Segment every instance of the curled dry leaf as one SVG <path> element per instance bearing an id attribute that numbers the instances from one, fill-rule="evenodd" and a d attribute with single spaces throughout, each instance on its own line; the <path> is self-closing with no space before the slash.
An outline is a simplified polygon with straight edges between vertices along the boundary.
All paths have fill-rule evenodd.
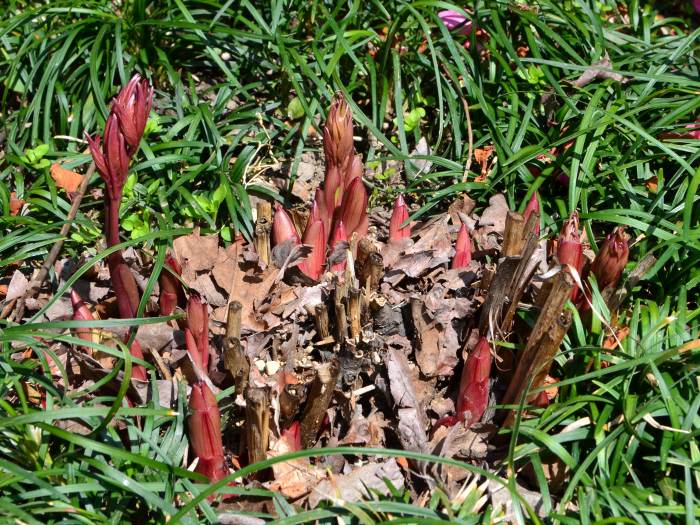
<path id="1" fill-rule="evenodd" d="M 26 202 L 25 200 L 17 198 L 16 192 L 11 192 L 10 195 L 9 210 L 11 216 L 17 216 Z"/>
<path id="2" fill-rule="evenodd" d="M 496 194 L 489 199 L 489 206 L 483 212 L 479 221 L 479 229 L 481 234 L 494 233 L 499 235 L 503 235 L 505 228 L 506 218 L 509 208 L 504 195 L 500 194 Z"/>
<path id="3" fill-rule="evenodd" d="M 321 482 L 309 496 L 309 504 L 311 508 L 317 507 L 320 502 L 325 500 L 332 501 L 341 500 L 345 502 L 357 502 L 366 498 L 369 489 L 385 495 L 390 494 L 387 485 L 387 479 L 399 492 L 404 486 L 404 477 L 398 464 L 393 457 L 385 462 L 381 463 L 369 463 L 346 474 L 332 476 L 328 479 Z"/>
<path id="4" fill-rule="evenodd" d="M 195 276 L 192 272 L 203 271 L 208 271 L 212 269 L 218 260 L 219 242 L 218 235 L 200 236 L 198 231 L 192 232 L 192 234 L 180 237 L 173 241 L 173 246 L 178 260 L 181 261 L 183 270 L 183 279 L 188 280 L 193 280 Z"/>
<path id="5" fill-rule="evenodd" d="M 612 70 L 612 63 L 606 52 L 606 55 L 600 60 L 592 65 L 584 71 L 574 83 L 576 87 L 581 88 L 597 79 L 610 79 L 620 83 L 624 80 L 624 76 Z"/>
<path id="6" fill-rule="evenodd" d="M 475 182 L 484 182 L 488 177 L 490 171 L 489 164 L 489 160 L 492 155 L 494 151 L 494 147 L 490 145 L 483 148 L 476 148 L 474 151 L 474 157 L 475 161 L 479 164 L 480 168 L 480 174 L 475 180 Z"/>
<path id="7" fill-rule="evenodd" d="M 83 178 L 83 176 L 70 170 L 64 168 L 56 162 L 50 166 L 50 172 L 51 176 L 55 182 L 57 187 L 63 189 L 69 195 L 77 191 Z"/>
<path id="8" fill-rule="evenodd" d="M 29 284 L 28 280 L 20 270 L 16 270 L 13 274 L 7 289 L 5 300 L 7 302 L 17 299 L 23 296 L 25 293 Z"/>

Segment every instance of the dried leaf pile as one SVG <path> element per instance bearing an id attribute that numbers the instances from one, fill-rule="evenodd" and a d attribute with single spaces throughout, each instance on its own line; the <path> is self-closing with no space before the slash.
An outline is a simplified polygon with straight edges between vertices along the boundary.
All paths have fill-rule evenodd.
<path id="1" fill-rule="evenodd" d="M 210 312 L 208 374 L 198 374 L 186 350 L 182 327 L 174 322 L 140 326 L 136 338 L 157 370 L 160 404 L 174 408 L 179 378 L 205 380 L 214 393 L 235 384 L 235 398 L 222 434 L 230 468 L 304 448 L 344 445 L 397 448 L 461 459 L 497 471 L 505 450 L 495 434 L 501 424 L 511 424 L 514 412 L 494 409 L 495 403 L 542 405 L 556 390 L 522 394 L 544 384 L 550 363 L 571 321 L 569 312 L 561 313 L 574 285 L 570 275 L 561 271 L 533 284 L 533 276 L 549 271 L 545 244 L 537 235 L 539 216 L 534 212 L 529 219 L 508 210 L 504 196 L 497 194 L 479 216 L 474 213 L 474 203 L 466 195 L 451 205 L 447 213 L 412 227 L 411 237 L 386 243 L 386 220 L 372 225 L 368 238 L 355 237 L 334 256 L 349 262 L 342 273 L 327 273 L 314 283 L 296 267 L 308 253 L 308 247 L 286 243 L 267 250 L 240 240 L 224 248 L 216 235 L 200 235 L 198 231 L 175 240 L 172 255 L 182 268 L 182 282 L 206 301 Z M 260 483 L 312 508 L 324 499 L 358 500 L 370 488 L 387 493 L 386 478 L 397 488 L 407 487 L 418 495 L 438 484 L 455 498 L 469 478 L 467 471 L 405 460 L 333 456 L 280 463 L 247 483 Z M 57 342 L 53 349 L 70 372 L 68 385 L 55 369 L 57 385 L 70 391 L 80 390 L 109 375 L 115 357 Z M 96 313 L 105 318 L 115 306 L 109 292 L 106 267 L 98 267 L 74 285 Z M 468 381 L 480 381 L 479 390 L 484 397 L 483 415 L 462 411 L 474 405 L 474 394 L 459 400 L 470 359 L 479 361 Z M 469 231 L 473 257 L 465 268 L 450 269 L 459 232 L 465 227 Z M 515 311 L 522 302 L 541 311 L 532 330 L 519 324 Z M 258 208 L 258 234 L 269 244 L 270 206 L 263 202 Z M 45 314 L 48 319 L 71 318 L 70 299 L 61 297 Z M 128 398 L 137 404 L 148 400 L 147 384 L 133 379 Z M 17 271 L 6 292 L 6 300 L 20 296 L 28 283 Z M 146 266 L 135 252 L 125 251 L 125 257 L 137 276 L 147 275 Z M 126 334 L 103 331 L 91 335 L 108 346 Z M 56 275 L 69 276 L 77 262 L 65 260 L 56 264 Z M 525 348 L 516 354 L 493 343 L 509 339 Z M 147 310 L 156 312 L 159 289 L 154 289 Z M 45 295 L 27 307 L 36 310 L 48 299 Z M 483 484 L 479 490 L 497 493 L 498 485 Z M 490 345 L 474 350 L 483 335 Z M 119 376 L 105 387 L 119 389 Z M 142 288 L 147 278 L 136 277 Z"/>

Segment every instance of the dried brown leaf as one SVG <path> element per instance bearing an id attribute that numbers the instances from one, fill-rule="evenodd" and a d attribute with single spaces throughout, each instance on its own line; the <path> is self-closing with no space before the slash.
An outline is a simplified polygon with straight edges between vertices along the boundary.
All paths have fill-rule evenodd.
<path id="1" fill-rule="evenodd" d="M 64 168 L 56 162 L 50 166 L 50 173 L 55 182 L 57 187 L 65 190 L 69 195 L 77 191 L 83 178 L 83 176 L 70 170 Z"/>
<path id="2" fill-rule="evenodd" d="M 317 507 L 320 502 L 324 500 L 334 501 L 339 500 L 346 502 L 357 502 L 366 498 L 368 489 L 375 490 L 385 495 L 390 493 L 385 480 L 390 481 L 396 489 L 401 490 L 404 485 L 404 477 L 398 464 L 393 457 L 383 463 L 369 463 L 346 474 L 332 476 L 328 479 L 321 482 L 309 496 L 309 504 L 311 508 Z"/>

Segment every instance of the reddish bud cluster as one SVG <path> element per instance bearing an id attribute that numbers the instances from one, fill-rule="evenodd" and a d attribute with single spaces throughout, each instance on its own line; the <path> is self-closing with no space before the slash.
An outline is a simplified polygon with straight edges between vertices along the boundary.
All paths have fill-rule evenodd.
<path id="1" fill-rule="evenodd" d="M 565 223 L 558 239 L 557 250 L 557 257 L 559 264 L 569 266 L 575 269 L 580 279 L 582 273 L 584 260 L 583 249 L 582 243 L 580 239 L 578 214 L 575 211 Z M 574 302 L 578 295 L 579 291 L 578 287 L 574 287 L 571 298 Z"/>
<path id="2" fill-rule="evenodd" d="M 99 134 L 94 137 L 87 136 L 88 143 L 97 169 L 106 183 L 108 198 L 112 200 L 121 200 L 122 190 L 128 174 L 128 166 L 131 158 L 137 150 L 151 109 L 153 96 L 153 89 L 149 82 L 136 74 L 122 90 L 113 101 L 104 132 L 103 143 Z"/>
<path id="3" fill-rule="evenodd" d="M 624 230 L 624 227 L 617 227 L 612 233 L 608 234 L 593 262 L 591 266 L 591 271 L 595 275 L 599 290 L 602 291 L 609 286 L 616 286 L 627 263 L 629 254 L 628 237 Z"/>
<path id="4" fill-rule="evenodd" d="M 361 158 L 354 152 L 352 114 L 343 97 L 335 96 L 332 101 L 324 131 L 325 173 L 323 188 L 318 188 L 315 193 L 306 227 L 302 239 L 286 211 L 278 204 L 273 219 L 272 238 L 273 244 L 278 245 L 291 239 L 296 244 L 310 245 L 313 251 L 299 267 L 306 275 L 315 280 L 319 279 L 324 270 L 329 243 L 331 249 L 339 240 L 346 240 L 355 233 L 361 237 L 366 235 L 368 227 L 367 209 L 368 197 L 362 178 L 363 168 Z M 344 264 L 339 263 L 332 266 L 332 272 L 344 268 Z"/>
<path id="5" fill-rule="evenodd" d="M 211 482 L 216 482 L 227 475 L 221 433 L 220 413 L 216 399 L 205 380 L 199 380 L 192 387 L 189 400 L 190 415 L 188 419 L 188 424 L 190 443 L 194 452 L 199 459 L 196 471 L 208 477 Z M 187 315 L 187 327 L 185 331 L 187 350 L 193 362 L 203 374 L 207 376 L 209 351 L 208 336 L 208 328 L 209 322 L 207 305 L 198 294 L 192 293 L 189 298 L 186 309 Z"/>

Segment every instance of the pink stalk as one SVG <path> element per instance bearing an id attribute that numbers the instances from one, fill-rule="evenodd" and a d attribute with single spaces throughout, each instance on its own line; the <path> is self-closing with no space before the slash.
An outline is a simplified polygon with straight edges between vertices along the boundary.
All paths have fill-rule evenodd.
<path id="1" fill-rule="evenodd" d="M 395 201 L 390 221 L 389 232 L 389 241 L 397 241 L 404 238 L 409 238 L 411 234 L 411 225 L 401 226 L 408 221 L 409 215 L 408 208 L 401 194 L 400 193 Z"/>
<path id="2" fill-rule="evenodd" d="M 164 267 L 161 271 L 159 278 L 160 293 L 159 298 L 159 309 L 161 317 L 171 315 L 178 305 L 184 305 L 184 292 L 182 284 L 176 276 L 181 275 L 182 271 L 180 264 L 169 252 L 166 256 Z"/>
<path id="3" fill-rule="evenodd" d="M 531 197 L 525 209 L 524 214 L 524 218 L 526 223 L 531 214 L 534 213 L 540 214 L 540 207 L 537 196 L 538 196 L 536 191 Z M 539 235 L 540 231 L 540 224 L 539 219 L 535 226 L 535 234 Z"/>
<path id="4" fill-rule="evenodd" d="M 114 100 L 104 130 L 104 136 L 87 137 L 89 147 L 97 169 L 105 183 L 105 221 L 107 242 L 110 247 L 119 244 L 119 208 L 131 158 L 138 148 L 152 104 L 153 90 L 148 81 L 135 75 Z M 139 292 L 134 278 L 120 251 L 118 251 L 108 256 L 107 260 L 121 318 L 132 318 L 136 316 L 139 302 Z M 133 369 L 133 377 L 146 380 L 145 368 L 136 364 Z M 133 356 L 141 359 L 143 355 L 139 343 L 133 342 L 131 349 Z"/>
<path id="5" fill-rule="evenodd" d="M 348 240 L 347 235 L 343 221 L 339 220 L 336 224 L 331 239 L 331 254 L 335 249 L 336 243 L 343 241 L 347 242 Z M 330 270 L 335 273 L 344 272 L 346 265 L 345 259 L 343 262 L 332 265 Z"/>
<path id="6" fill-rule="evenodd" d="M 352 181 L 356 178 L 361 178 L 364 174 L 364 168 L 361 157 L 358 155 L 354 155 L 349 163 L 346 168 L 344 175 L 344 185 L 346 190 Z"/>
<path id="7" fill-rule="evenodd" d="M 326 257 L 326 236 L 324 224 L 320 219 L 309 223 L 304 233 L 303 240 L 303 245 L 308 245 L 312 247 L 312 251 L 303 262 L 299 264 L 299 269 L 312 279 L 317 280 L 322 275 Z"/>
<path id="8" fill-rule="evenodd" d="M 449 30 L 460 28 L 459 33 L 463 35 L 469 35 L 472 30 L 472 22 L 468 20 L 464 15 L 452 10 L 444 10 L 437 13 L 440 19 Z"/>
<path id="9" fill-rule="evenodd" d="M 472 250 L 470 236 L 465 224 L 462 224 L 456 241 L 455 252 L 451 267 L 453 269 L 459 269 L 467 267 L 470 263 L 472 259 Z"/>
<path id="10" fill-rule="evenodd" d="M 365 235 L 367 230 L 367 208 L 368 198 L 367 193 L 361 178 L 357 176 L 348 186 L 345 192 L 339 211 L 339 217 L 343 222 L 349 236 L 356 232 L 361 236 Z"/>
<path id="11" fill-rule="evenodd" d="M 221 432 L 220 414 L 216 399 L 205 382 L 200 382 L 192 386 L 189 401 L 190 415 L 188 419 L 188 426 L 190 443 L 195 454 L 199 459 L 196 471 L 204 475 L 213 483 L 222 479 L 228 474 L 225 463 Z"/>
<path id="12" fill-rule="evenodd" d="M 208 369 L 209 346 L 208 343 L 208 310 L 207 305 L 198 294 L 192 292 L 187 304 L 187 319 L 186 342 L 192 358 L 195 363 L 206 373 Z M 192 338 L 192 342 L 187 340 L 187 332 L 189 332 Z M 194 353 L 190 349 L 196 349 Z"/>
<path id="13" fill-rule="evenodd" d="M 580 239 L 579 228 L 578 214 L 574 211 L 564 225 L 559 237 L 557 247 L 557 257 L 559 264 L 573 267 L 581 278 L 584 260 L 583 250 L 583 246 Z M 572 291 L 571 300 L 575 301 L 579 293 L 579 289 L 576 285 Z"/>
<path id="14" fill-rule="evenodd" d="M 457 415 L 464 419 L 465 429 L 480 421 L 488 405 L 489 395 L 489 380 L 492 358 L 488 341 L 485 337 L 481 337 L 473 351 L 468 356 L 463 369 L 457 401 Z"/>
<path id="15" fill-rule="evenodd" d="M 272 240 L 274 245 L 279 245 L 290 239 L 293 239 L 295 244 L 301 244 L 301 241 L 292 220 L 282 206 L 278 203 L 276 204 L 275 213 L 273 218 L 272 235 Z"/>

